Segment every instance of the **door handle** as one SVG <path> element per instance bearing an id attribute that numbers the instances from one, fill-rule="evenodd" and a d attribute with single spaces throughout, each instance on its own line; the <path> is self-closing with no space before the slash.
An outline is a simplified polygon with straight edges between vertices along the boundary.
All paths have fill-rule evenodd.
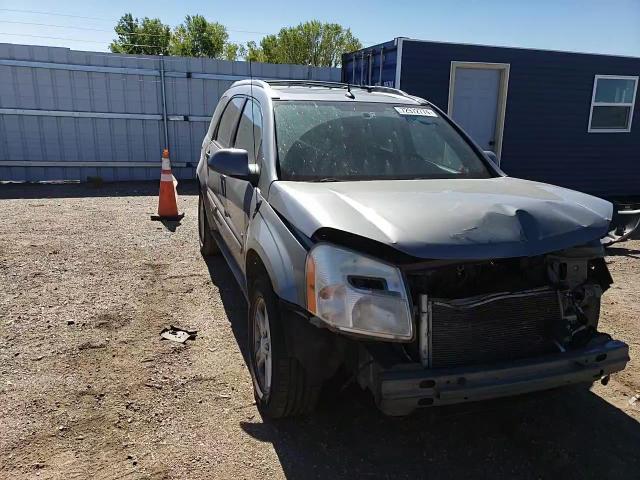
<path id="1" fill-rule="evenodd" d="M 228 200 L 227 202 L 226 181 L 226 177 L 225 175 L 221 175 L 221 190 L 223 206 L 224 216 L 226 217 L 230 217 L 227 207 Z"/>

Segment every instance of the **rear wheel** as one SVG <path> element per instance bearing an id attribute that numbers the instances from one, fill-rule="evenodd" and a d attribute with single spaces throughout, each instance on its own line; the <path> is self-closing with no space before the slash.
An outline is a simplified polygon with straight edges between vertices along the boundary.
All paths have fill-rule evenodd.
<path id="1" fill-rule="evenodd" d="M 280 418 L 308 413 L 315 409 L 321 385 L 312 382 L 300 362 L 288 352 L 276 296 L 267 277 L 262 276 L 254 281 L 250 294 L 249 322 L 248 331 L 250 366 L 257 406 L 264 415 L 271 418 Z"/>
<path id="2" fill-rule="evenodd" d="M 200 249 L 202 255 L 206 257 L 216 255 L 219 253 L 219 248 L 215 240 L 212 235 L 206 214 L 205 209 L 203 195 L 199 194 L 198 215 L 198 225 Z"/>

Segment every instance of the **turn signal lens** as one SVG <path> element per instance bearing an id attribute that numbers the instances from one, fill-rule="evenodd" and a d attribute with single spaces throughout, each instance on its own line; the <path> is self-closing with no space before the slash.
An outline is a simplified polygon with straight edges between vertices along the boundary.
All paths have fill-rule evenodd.
<path id="1" fill-rule="evenodd" d="M 306 286 L 307 308 L 310 313 L 316 314 L 317 310 L 316 297 L 315 286 L 316 278 L 315 263 L 312 256 L 308 254 L 306 262 Z"/>

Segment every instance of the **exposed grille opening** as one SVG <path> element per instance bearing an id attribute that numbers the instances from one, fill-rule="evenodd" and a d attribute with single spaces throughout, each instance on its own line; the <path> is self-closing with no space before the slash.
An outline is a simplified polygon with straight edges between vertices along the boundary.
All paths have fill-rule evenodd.
<path id="1" fill-rule="evenodd" d="M 418 316 L 416 320 L 418 334 L 415 341 L 403 347 L 407 356 L 427 368 L 452 368 L 501 363 L 552 353 L 563 352 L 585 347 L 597 334 L 601 297 L 612 281 L 602 256 L 602 247 L 598 245 L 577 247 L 540 256 L 476 261 L 457 261 L 438 260 L 403 267 Z"/>
<path id="2" fill-rule="evenodd" d="M 407 272 L 410 288 L 413 292 L 426 293 L 435 298 L 445 298 L 449 299 L 464 298 L 480 295 L 486 295 L 498 292 L 510 292 L 521 291 L 548 286 L 547 264 L 544 256 L 537 257 L 513 258 L 476 262 L 452 263 L 434 268 L 426 268 Z"/>
<path id="3" fill-rule="evenodd" d="M 560 302 L 557 291 L 550 289 L 461 300 L 441 300 L 435 299 L 430 302 L 431 340 L 431 359 L 430 363 L 432 368 L 447 368 L 487 364 L 524 358 L 557 351 L 550 336 L 551 324 L 561 320 L 562 316 Z"/>

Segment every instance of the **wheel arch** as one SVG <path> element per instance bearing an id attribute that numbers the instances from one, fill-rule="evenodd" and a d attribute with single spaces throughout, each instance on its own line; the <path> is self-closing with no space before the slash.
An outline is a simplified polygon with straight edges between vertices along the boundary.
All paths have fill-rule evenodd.
<path id="1" fill-rule="evenodd" d="M 251 249 L 247 252 L 246 259 L 247 293 L 250 300 L 255 296 L 252 279 L 261 278 L 261 275 L 266 275 L 268 280 L 278 301 L 278 320 L 284 343 L 288 352 L 301 366 L 311 384 L 319 386 L 334 375 L 345 360 L 348 343 L 345 338 L 337 335 L 327 329 L 320 328 L 309 321 L 310 314 L 304 314 L 300 308 L 291 305 L 280 296 L 276 290 L 272 275 L 269 271 L 269 264 L 264 262 L 257 250 Z"/>
<path id="2" fill-rule="evenodd" d="M 259 253 L 253 248 L 247 250 L 245 271 L 247 287 L 248 292 L 251 292 L 252 286 L 256 278 L 260 276 L 266 276 L 273 286 L 273 282 L 271 279 L 272 275 L 267 268 Z"/>

